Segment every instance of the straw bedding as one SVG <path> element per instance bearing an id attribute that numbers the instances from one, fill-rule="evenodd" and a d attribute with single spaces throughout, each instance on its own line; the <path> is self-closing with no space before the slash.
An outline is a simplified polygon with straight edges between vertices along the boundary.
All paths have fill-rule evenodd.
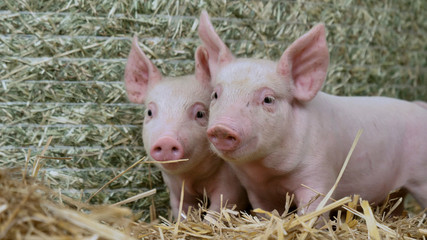
<path id="1" fill-rule="evenodd" d="M 54 159 L 43 159 L 42 173 L 36 177 L 53 189 L 61 189 L 61 195 L 85 201 L 106 182 L 146 155 L 142 144 L 141 131 L 143 106 L 128 103 L 123 86 L 123 73 L 133 34 L 137 35 L 142 48 L 165 75 L 178 76 L 194 72 L 193 54 L 200 42 L 197 36 L 198 17 L 202 9 L 207 9 L 220 36 L 237 56 L 277 59 L 288 45 L 317 22 L 325 22 L 331 59 L 328 75 L 323 91 L 338 95 L 379 95 L 411 100 L 427 100 L 427 85 L 425 77 L 427 66 L 426 41 L 426 2 L 422 0 L 406 1 L 340 1 L 336 0 L 308 1 L 281 1 L 273 0 L 251 1 L 124 1 L 75 0 L 69 1 L 3 0 L 0 4 L 0 168 L 22 167 L 29 158 L 31 167 L 48 140 L 52 136 L 47 155 Z M 157 194 L 126 204 L 140 221 L 148 221 L 155 216 L 168 216 L 168 194 L 159 171 L 148 164 L 139 164 L 111 183 L 91 200 L 91 204 L 110 204 L 156 188 Z M 425 221 L 420 216 L 403 220 L 412 223 Z M 410 212 L 419 212 L 410 200 L 407 204 Z M 229 231 L 217 227 L 212 229 L 225 233 Z M 229 215 L 237 222 L 246 220 Z M 164 229 L 165 238 L 171 233 Z M 158 227 L 151 230 L 159 234 Z"/>
<path id="2" fill-rule="evenodd" d="M 392 217 L 388 216 L 388 212 L 382 209 L 386 205 L 377 207 L 374 213 L 365 201 L 360 201 L 363 208 L 363 213 L 354 210 L 359 200 L 357 196 L 353 198 L 347 197 L 339 200 L 311 214 L 299 216 L 289 211 L 291 197 L 287 198 L 286 205 L 287 209 L 281 216 L 277 212 L 267 213 L 258 209 L 253 212 L 265 214 L 259 217 L 223 208 L 220 213 L 208 211 L 204 206 L 197 210 L 193 210 L 186 214 L 186 219 L 175 223 L 162 217 L 150 223 L 138 221 L 139 215 L 133 213 L 127 208 L 108 205 L 90 205 L 80 201 L 69 198 L 22 173 L 18 168 L 0 171 L 0 239 L 179 239 L 286 239 L 322 239 L 326 238 L 335 239 L 367 239 L 368 235 L 372 239 L 425 239 L 427 235 L 427 221 L 425 211 L 410 217 L 406 216 Z M 338 210 L 338 220 L 334 221 L 323 220 L 323 226 L 319 229 L 310 227 L 308 221 L 326 211 L 344 206 L 345 210 Z M 394 200 L 387 203 L 392 204 Z"/>

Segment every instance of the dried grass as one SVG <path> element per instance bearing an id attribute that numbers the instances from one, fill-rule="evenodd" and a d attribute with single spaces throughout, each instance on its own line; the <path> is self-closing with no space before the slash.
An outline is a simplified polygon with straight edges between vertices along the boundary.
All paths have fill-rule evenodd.
<path id="1" fill-rule="evenodd" d="M 111 226 L 119 226 L 127 231 L 130 229 L 130 222 L 131 210 L 123 208 L 100 206 L 90 206 L 70 199 L 38 183 L 32 178 L 28 178 L 25 182 L 20 179 L 22 173 L 17 169 L 0 169 L 0 239 L 66 239 L 66 237 L 76 239 L 80 239 L 98 236 L 104 239 L 129 239 L 128 235 L 123 232 L 112 227 Z M 115 220 L 109 226 L 100 223 L 100 221 L 111 222 L 111 218 Z M 86 213 L 82 213 L 82 207 Z M 103 215 L 97 214 L 102 211 Z"/>
<path id="2" fill-rule="evenodd" d="M 281 216 L 274 212 L 267 212 L 257 209 L 253 212 L 262 215 L 254 216 L 244 213 L 240 213 L 231 209 L 222 209 L 219 213 L 210 211 L 203 207 L 197 210 L 193 209 L 186 214 L 186 218 L 175 223 L 162 217 L 151 223 L 135 221 L 136 216 L 127 208 L 104 205 L 89 205 L 80 201 L 74 200 L 46 187 L 32 178 L 27 176 L 26 181 L 22 180 L 22 175 L 19 169 L 0 169 L 0 239 L 7 239 L 267 239 L 299 239 L 303 236 L 307 239 L 368 239 L 368 235 L 372 239 L 425 239 L 427 235 L 427 224 L 426 213 L 422 212 L 412 216 L 391 217 L 381 220 L 385 212 L 376 212 L 380 207 L 373 210 L 366 201 L 359 200 L 364 212 L 355 211 L 358 198 L 346 197 L 323 207 L 312 213 L 300 216 L 290 211 L 291 197 L 287 197 L 286 210 Z M 334 221 L 322 219 L 324 225 L 320 229 L 310 227 L 308 222 L 315 217 L 325 212 L 342 207 L 348 210 L 341 209 L 338 213 L 338 219 Z"/>

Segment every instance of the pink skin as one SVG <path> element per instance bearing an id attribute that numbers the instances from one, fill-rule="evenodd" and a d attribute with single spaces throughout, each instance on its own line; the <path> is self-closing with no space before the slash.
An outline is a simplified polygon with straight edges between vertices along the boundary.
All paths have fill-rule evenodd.
<path id="1" fill-rule="evenodd" d="M 196 208 L 205 191 L 210 201 L 209 209 L 219 211 L 221 203 L 220 195 L 223 194 L 223 204 L 227 203 L 231 206 L 236 204 L 239 209 L 246 209 L 248 202 L 246 193 L 229 165 L 213 153 L 210 149 L 206 134 L 208 119 L 208 106 L 210 102 L 210 94 L 212 90 L 209 84 L 209 79 L 208 69 L 196 65 L 196 75 L 173 78 L 163 78 L 160 72 L 140 49 L 135 36 L 133 41 L 125 72 L 125 86 L 130 101 L 146 105 L 143 132 L 143 138 L 145 149 L 152 159 L 159 162 L 156 166 L 161 169 L 164 180 L 170 191 L 170 201 L 174 217 L 178 217 L 182 181 L 185 181 L 183 208 L 183 213 L 186 213 L 189 207 Z M 204 48 L 197 49 L 196 57 L 198 62 L 203 62 L 206 56 Z M 186 162 L 159 164 L 164 160 L 190 159 Z"/>
<path id="2" fill-rule="evenodd" d="M 283 211 L 286 193 L 294 193 L 300 212 L 315 210 L 321 199 L 317 200 L 306 209 L 306 205 L 316 194 L 300 184 L 304 184 L 326 194 L 335 182 L 358 129 L 364 129 L 363 133 L 340 182 L 332 197 L 336 199 L 353 194 L 360 194 L 362 198 L 374 203 L 380 203 L 392 189 L 403 188 L 409 190 L 423 207 L 427 207 L 427 111 L 418 104 L 400 100 L 382 97 L 336 97 L 319 91 L 326 77 L 329 59 L 324 26 L 320 24 L 315 26 L 288 47 L 278 62 L 254 59 L 236 59 L 214 30 L 205 10 L 200 16 L 199 35 L 209 59 L 204 63 L 210 70 L 214 90 L 210 107 L 210 116 L 207 133 L 213 150 L 220 156 L 231 164 L 237 176 L 246 189 L 251 203 L 254 208 Z"/>
<path id="3" fill-rule="evenodd" d="M 427 109 L 427 103 L 422 101 L 414 101 L 414 103 L 426 109 Z"/>

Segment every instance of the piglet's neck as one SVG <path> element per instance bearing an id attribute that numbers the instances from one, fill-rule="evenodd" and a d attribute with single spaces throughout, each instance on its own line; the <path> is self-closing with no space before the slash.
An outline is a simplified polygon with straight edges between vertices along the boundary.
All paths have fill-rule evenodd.
<path id="1" fill-rule="evenodd" d="M 176 188 L 180 189 L 182 181 L 185 181 L 185 190 L 186 192 L 196 196 L 203 196 L 205 190 L 210 191 L 209 187 L 215 185 L 215 183 L 211 183 L 216 181 L 217 177 L 216 177 L 223 168 L 228 167 L 224 161 L 215 155 L 211 155 L 206 157 L 196 165 L 195 164 L 192 168 L 185 172 L 180 174 L 172 175 L 165 173 L 171 181 L 169 182 Z"/>
<path id="2" fill-rule="evenodd" d="M 224 161 L 212 153 L 207 154 L 209 155 L 203 156 L 197 156 L 197 162 L 199 163 L 194 165 L 185 172 L 175 175 L 178 177 L 182 179 L 186 179 L 190 181 L 197 181 L 201 179 L 205 179 L 210 177 L 216 173 L 221 168 L 224 163 Z"/>

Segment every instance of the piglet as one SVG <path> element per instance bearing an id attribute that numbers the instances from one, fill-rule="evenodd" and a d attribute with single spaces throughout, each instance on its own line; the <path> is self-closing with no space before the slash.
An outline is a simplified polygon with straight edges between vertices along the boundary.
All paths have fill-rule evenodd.
<path id="1" fill-rule="evenodd" d="M 238 209 L 246 209 L 248 202 L 246 192 L 228 164 L 210 150 L 206 132 L 208 121 L 208 108 L 212 89 L 209 84 L 208 75 L 203 68 L 197 67 L 196 75 L 191 75 L 173 78 L 163 77 L 161 73 L 140 49 L 135 36 L 125 70 L 125 84 L 128 97 L 131 102 L 146 105 L 143 129 L 143 140 L 146 151 L 152 159 L 157 162 L 157 167 L 161 169 L 164 180 L 170 191 L 170 202 L 174 217 L 178 216 L 182 182 L 185 181 L 183 209 L 184 214 L 190 206 L 196 207 L 199 200 L 203 199 L 205 192 L 210 202 L 209 210 L 219 211 L 221 204 L 221 193 L 223 197 L 223 208 L 227 202 L 230 206 L 236 204 Z M 197 50 L 198 62 L 203 62 L 205 51 L 201 47 Z M 163 160 L 189 159 L 189 161 L 164 164 L 160 164 Z"/>
<path id="2" fill-rule="evenodd" d="M 205 10 L 200 16 L 199 36 L 207 50 L 208 60 L 204 62 L 210 70 L 213 89 L 207 134 L 213 150 L 231 164 L 238 177 L 247 190 L 250 202 L 254 208 L 283 211 L 286 193 L 293 193 L 301 213 L 315 210 L 321 198 L 304 208 L 317 193 L 301 185 L 305 184 L 321 193 L 327 193 L 333 185 L 341 168 L 358 130 L 363 129 L 363 133 L 340 182 L 332 197 L 337 199 L 354 194 L 360 194 L 363 199 L 377 204 L 384 200 L 389 192 L 398 188 L 408 189 L 423 208 L 427 207 L 427 111 L 420 102 L 415 103 L 384 97 L 337 97 L 319 91 L 326 77 L 329 60 L 324 24 L 317 25 L 295 41 L 286 49 L 278 62 L 266 60 L 235 58 L 216 33 Z"/>

